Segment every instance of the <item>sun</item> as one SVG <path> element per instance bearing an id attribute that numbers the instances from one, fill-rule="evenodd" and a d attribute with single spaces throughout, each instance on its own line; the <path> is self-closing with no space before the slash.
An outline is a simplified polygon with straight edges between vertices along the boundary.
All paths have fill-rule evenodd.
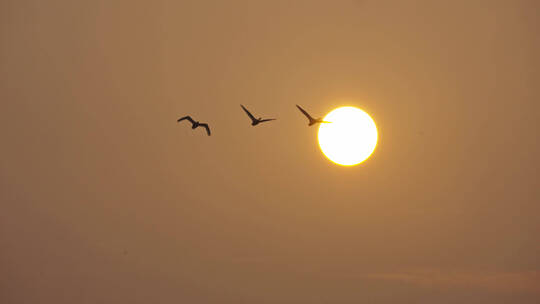
<path id="1" fill-rule="evenodd" d="M 330 123 L 321 123 L 318 132 L 318 139 L 320 147 L 324 155 L 333 162 L 345 166 L 351 166 L 356 165 L 366 160 L 373 152 L 377 144 L 378 134 L 376 125 L 372 118 L 365 112 L 355 107 L 346 106 L 334 109 L 324 117 L 324 120 Z"/>

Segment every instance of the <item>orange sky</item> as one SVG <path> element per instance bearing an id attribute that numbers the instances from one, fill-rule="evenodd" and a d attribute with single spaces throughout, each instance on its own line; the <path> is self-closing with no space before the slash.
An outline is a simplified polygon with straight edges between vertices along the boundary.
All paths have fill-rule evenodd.
<path id="1" fill-rule="evenodd" d="M 540 104 L 540 65 L 539 4 L 535 1 L 135 1 L 4 0 L 0 2 L 0 133 L 2 156 L 0 162 L 0 303 L 538 303 L 540 299 L 540 144 L 538 140 Z M 316 141 L 316 127 L 310 127 L 294 105 L 299 104 L 318 117 L 341 105 L 356 105 L 370 114 L 379 126 L 379 145 L 371 158 L 357 167 L 337 167 L 322 155 Z M 176 123 L 176 119 L 187 114 L 212 125 L 212 136 Z M 244 104 L 257 115 L 279 119 L 253 128 L 238 104 Z"/>

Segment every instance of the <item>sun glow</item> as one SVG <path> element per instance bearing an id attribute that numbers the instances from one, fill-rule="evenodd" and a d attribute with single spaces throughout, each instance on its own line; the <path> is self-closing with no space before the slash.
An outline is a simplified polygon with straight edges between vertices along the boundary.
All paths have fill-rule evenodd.
<path id="1" fill-rule="evenodd" d="M 333 162 L 345 166 L 349 166 L 356 165 L 366 160 L 373 152 L 377 144 L 378 135 L 377 128 L 374 121 L 366 112 L 354 107 L 342 107 L 334 109 L 323 120 L 331 123 L 320 123 L 318 135 L 319 145 L 324 155 Z"/>

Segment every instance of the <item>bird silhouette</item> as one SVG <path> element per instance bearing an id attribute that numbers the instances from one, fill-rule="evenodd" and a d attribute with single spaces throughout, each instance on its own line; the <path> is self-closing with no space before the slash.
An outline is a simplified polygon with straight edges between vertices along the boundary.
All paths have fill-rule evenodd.
<path id="1" fill-rule="evenodd" d="M 302 108 L 298 105 L 295 106 L 309 119 L 308 127 L 318 123 L 331 123 L 326 121 L 325 120 L 324 122 L 322 118 L 314 118 L 309 114 Z"/>
<path id="2" fill-rule="evenodd" d="M 186 120 L 190 121 L 192 124 L 192 129 L 196 129 L 198 127 L 202 127 L 206 128 L 206 130 L 209 137 L 211 134 L 210 128 L 209 127 L 207 123 L 201 123 L 198 121 L 193 120 L 190 116 L 186 116 L 181 118 L 180 118 L 176 121 L 178 122 L 182 122 L 180 121 Z"/>
<path id="3" fill-rule="evenodd" d="M 257 118 L 255 118 L 242 104 L 241 106 L 242 108 L 250 118 L 252 121 L 251 125 L 254 126 L 258 125 L 259 123 L 275 120 L 277 120 L 273 118 L 269 119 L 262 119 L 261 117 Z"/>

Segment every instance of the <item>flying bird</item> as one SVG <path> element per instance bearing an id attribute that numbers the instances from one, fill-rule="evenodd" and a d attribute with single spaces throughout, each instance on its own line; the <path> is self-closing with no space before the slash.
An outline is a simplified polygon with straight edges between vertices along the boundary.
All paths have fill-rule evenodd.
<path id="1" fill-rule="evenodd" d="M 331 123 L 326 121 L 325 120 L 324 122 L 322 118 L 314 118 L 309 114 L 302 108 L 298 105 L 295 106 L 309 119 L 309 121 L 308 125 L 311 126 L 318 123 Z"/>
<path id="2" fill-rule="evenodd" d="M 196 129 L 198 127 L 202 127 L 206 128 L 206 130 L 209 137 L 211 134 L 210 128 L 209 127 L 207 123 L 201 123 L 198 121 L 193 120 L 190 116 L 186 116 L 181 118 L 180 118 L 176 121 L 178 122 L 182 122 L 180 121 L 186 120 L 190 121 L 192 124 L 192 129 Z"/>
<path id="3" fill-rule="evenodd" d="M 255 118 L 242 104 L 241 106 L 242 108 L 250 118 L 252 120 L 252 124 L 250 125 L 254 126 L 258 125 L 260 123 L 274 120 L 277 120 L 273 118 L 269 119 L 262 119 L 261 117 L 257 118 Z"/>

